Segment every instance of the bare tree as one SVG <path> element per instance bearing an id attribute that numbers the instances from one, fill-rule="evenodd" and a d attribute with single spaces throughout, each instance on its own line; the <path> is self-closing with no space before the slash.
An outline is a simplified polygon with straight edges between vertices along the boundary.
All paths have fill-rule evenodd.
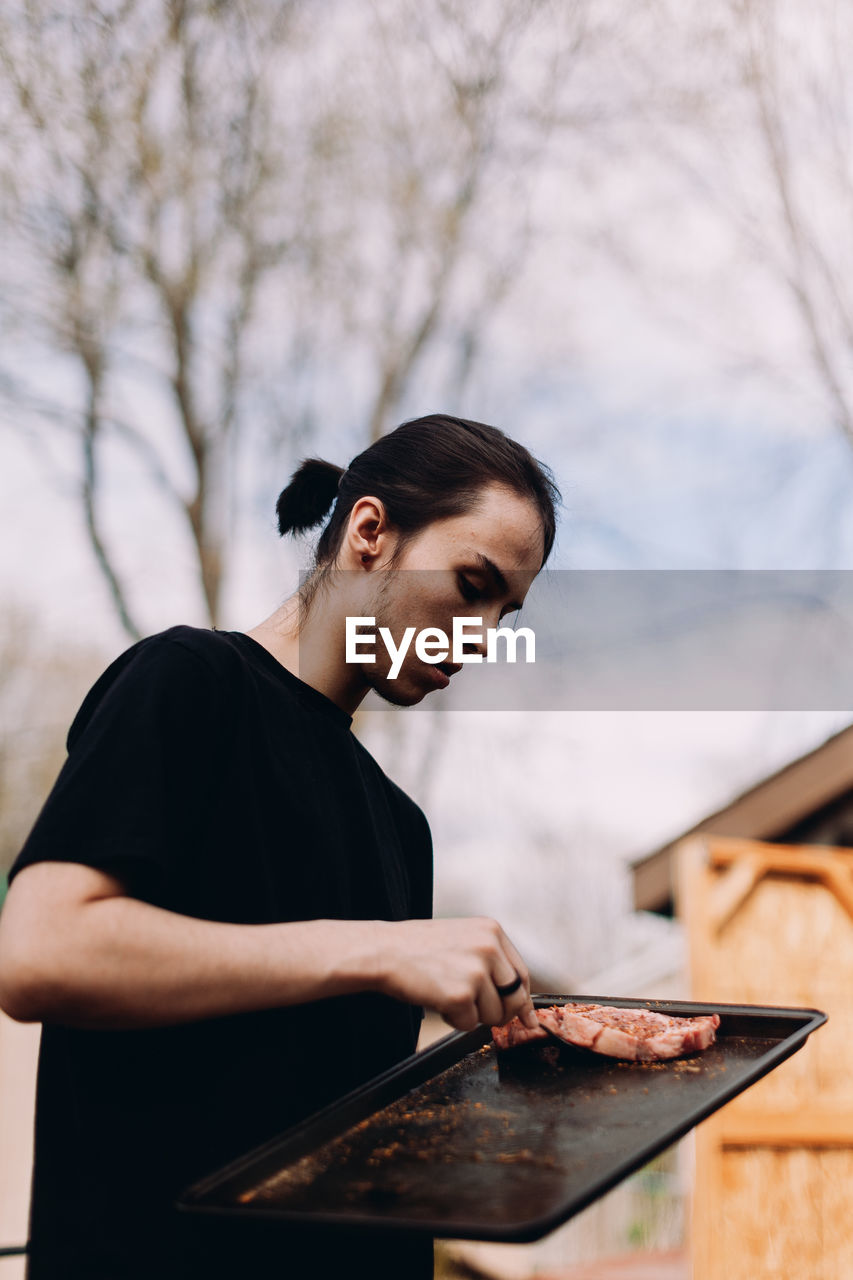
<path id="1" fill-rule="evenodd" d="M 367 427 L 363 446 L 389 428 L 409 408 L 437 402 L 459 405 L 495 319 L 523 273 L 535 226 L 537 185 L 547 158 L 560 92 L 582 57 L 588 0 L 556 5 L 540 0 L 463 5 L 456 0 L 375 0 L 355 17 L 341 9 L 303 71 L 302 98 L 325 101 L 322 119 L 304 119 L 303 134 L 321 161 L 312 167 L 309 218 L 315 229 L 311 270 L 289 277 L 289 301 L 300 324 L 289 345 L 301 368 L 334 370 L 336 385 L 326 398 L 315 382 L 307 385 L 301 418 L 316 426 L 327 412 Z"/>
<path id="2" fill-rule="evenodd" d="M 454 399 L 460 397 L 490 322 L 523 267 L 531 233 L 531 196 L 550 138 L 550 123 L 564 75 L 578 51 L 585 6 L 574 2 L 558 11 L 533 0 L 513 4 L 466 6 L 441 0 L 423 5 L 376 5 L 368 52 L 354 86 L 368 104 L 365 128 L 355 150 L 361 174 L 370 177 L 364 203 L 381 207 L 385 232 L 381 265 L 368 253 L 360 261 L 361 288 L 372 297 L 375 321 L 366 334 L 376 378 L 368 413 L 370 436 L 375 439 L 398 413 L 414 371 L 436 341 L 453 344 L 445 359 L 444 384 Z"/>
<path id="3" fill-rule="evenodd" d="M 818 0 L 806 7 L 789 0 L 729 0 L 717 6 L 682 6 L 675 0 L 651 0 L 637 7 L 609 49 L 611 81 L 625 108 L 613 115 L 597 168 L 619 161 L 624 180 L 609 210 L 606 192 L 599 203 L 598 248 L 640 286 L 644 302 L 661 318 L 688 328 L 721 353 L 731 376 L 760 371 L 818 405 L 853 445 L 853 381 L 849 374 L 853 339 L 853 258 L 847 233 L 853 209 L 853 88 L 843 57 L 853 38 L 853 12 L 835 0 Z"/>
<path id="4" fill-rule="evenodd" d="M 758 146 L 772 197 L 774 224 L 768 236 L 753 227 L 752 241 L 785 290 L 800 322 L 811 364 L 834 420 L 853 448 L 853 382 L 848 373 L 853 355 L 853 278 L 846 231 L 853 216 L 853 132 L 850 127 L 853 91 L 843 53 L 853 35 L 850 13 L 836 3 L 811 5 L 808 23 L 792 21 L 793 14 L 765 0 L 732 0 L 733 17 L 742 40 L 741 64 L 744 89 L 751 104 Z"/>
<path id="5" fill-rule="evenodd" d="M 181 513 L 194 544 L 206 609 L 213 622 L 218 616 L 231 485 L 232 444 L 241 414 L 246 347 L 262 279 L 292 248 L 287 219 L 270 217 L 281 154 L 273 144 L 270 87 L 276 58 L 290 35 L 293 4 L 214 6 L 188 0 L 148 4 L 133 0 L 110 4 L 88 0 L 73 11 L 38 0 L 4 12 L 0 40 L 6 83 L 4 106 L 9 142 L 3 176 L 8 233 L 23 259 L 17 289 L 4 298 L 6 309 L 41 347 L 46 361 L 66 362 L 76 388 L 71 394 L 53 400 L 12 379 L 14 396 L 69 427 L 81 448 L 81 498 L 91 544 L 126 631 L 136 637 L 142 630 L 100 521 L 104 438 L 114 436 L 131 448 L 160 492 Z M 160 421 L 134 408 L 141 390 Z"/>
<path id="6" fill-rule="evenodd" d="M 224 6 L 200 0 L 85 0 L 72 11 L 44 0 L 21 0 L 0 14 L 0 46 L 5 79 L 0 98 L 7 143 L 0 169 L 4 221 L 17 263 L 1 302 L 11 335 L 1 384 L 17 418 L 26 406 L 39 430 L 63 428 L 79 450 L 79 490 L 91 547 L 127 633 L 137 637 L 145 628 L 123 568 L 122 535 L 103 513 L 110 503 L 109 460 L 119 446 L 170 512 L 178 513 L 191 540 L 207 616 L 218 621 L 241 468 L 267 442 L 290 450 L 316 433 L 318 422 L 345 414 L 358 448 L 380 435 L 416 396 L 459 402 L 490 323 L 523 268 L 531 233 L 530 197 L 548 142 L 552 104 L 581 47 L 587 1 L 505 0 L 468 6 L 452 0 L 323 7 L 259 0 Z M 44 367 L 55 373 L 56 392 L 45 393 Z"/>

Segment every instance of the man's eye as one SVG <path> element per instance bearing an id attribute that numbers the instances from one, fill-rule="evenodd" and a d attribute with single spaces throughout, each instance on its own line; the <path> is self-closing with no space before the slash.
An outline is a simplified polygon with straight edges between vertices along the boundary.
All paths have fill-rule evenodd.
<path id="1" fill-rule="evenodd" d="M 479 589 L 465 577 L 460 575 L 458 580 L 460 592 L 466 601 L 472 602 L 481 598 L 481 593 Z"/>

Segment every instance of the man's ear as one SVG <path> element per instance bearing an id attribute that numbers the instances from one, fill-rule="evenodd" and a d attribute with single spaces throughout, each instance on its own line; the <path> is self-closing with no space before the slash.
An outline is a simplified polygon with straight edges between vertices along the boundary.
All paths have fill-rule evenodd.
<path id="1" fill-rule="evenodd" d="M 381 500 L 372 496 L 366 496 L 359 499 L 353 506 L 341 548 L 341 566 L 349 569 L 362 568 L 369 569 L 388 560 L 393 549 L 391 545 L 394 539 L 389 527 L 386 509 Z"/>

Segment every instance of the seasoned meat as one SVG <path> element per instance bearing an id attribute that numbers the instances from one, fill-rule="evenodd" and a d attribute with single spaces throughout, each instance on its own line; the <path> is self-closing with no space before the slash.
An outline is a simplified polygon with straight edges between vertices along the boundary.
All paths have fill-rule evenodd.
<path id="1" fill-rule="evenodd" d="M 608 1056 L 624 1059 L 654 1061 L 674 1058 L 706 1048 L 713 1043 L 720 1020 L 717 1014 L 688 1017 L 677 1017 L 639 1008 L 622 1008 L 592 1004 L 568 1005 L 537 1010 L 537 1016 L 544 1031 L 567 1043 Z M 505 1026 L 492 1028 L 496 1048 L 504 1049 L 544 1038 L 542 1034 L 528 1029 L 516 1018 Z"/>
<path id="2" fill-rule="evenodd" d="M 545 1027 L 541 1025 L 536 1029 L 529 1028 L 516 1016 L 506 1025 L 492 1027 L 493 1041 L 497 1048 L 502 1049 L 512 1048 L 529 1042 L 542 1041 L 551 1041 L 551 1037 Z"/>

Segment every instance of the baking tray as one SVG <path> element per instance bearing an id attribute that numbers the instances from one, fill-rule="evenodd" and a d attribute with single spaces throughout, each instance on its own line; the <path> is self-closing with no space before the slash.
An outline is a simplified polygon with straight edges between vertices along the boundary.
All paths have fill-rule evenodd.
<path id="1" fill-rule="evenodd" d="M 295 1223 L 411 1231 L 442 1237 L 521 1242 L 537 1239 L 567 1220 L 798 1050 L 827 1016 L 813 1009 L 740 1006 L 588 996 L 536 995 L 534 1005 L 598 1003 L 686 1016 L 715 1012 L 722 1018 L 714 1046 L 697 1055 L 661 1063 L 624 1062 L 565 1045 L 533 1045 L 498 1054 L 492 1047 L 489 1027 L 450 1035 L 183 1192 L 177 1207 L 190 1212 Z"/>

